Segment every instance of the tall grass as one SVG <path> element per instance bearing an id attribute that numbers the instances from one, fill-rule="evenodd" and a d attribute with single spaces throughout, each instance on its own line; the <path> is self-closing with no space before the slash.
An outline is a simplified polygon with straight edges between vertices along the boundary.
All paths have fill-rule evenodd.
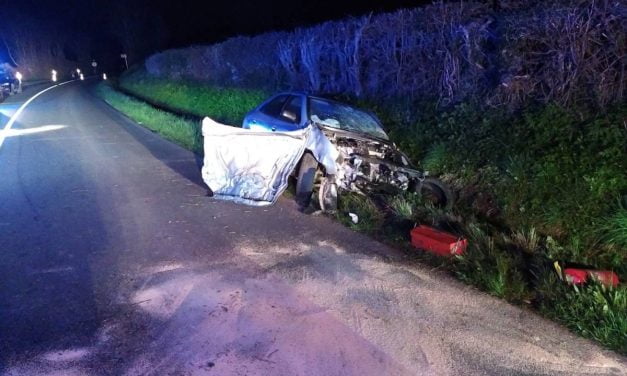
<path id="1" fill-rule="evenodd" d="M 187 149 L 196 152 L 202 152 L 202 140 L 200 123 L 182 118 L 178 116 L 159 110 L 141 101 L 135 99 L 116 91 L 105 83 L 101 83 L 96 88 L 96 93 L 109 104 L 116 109 L 145 127 L 154 131 Z"/>
<path id="2" fill-rule="evenodd" d="M 478 224 L 469 224 L 466 229 L 469 246 L 467 250 L 463 255 L 457 256 L 457 263 L 455 272 L 460 279 L 475 285 L 496 296 L 517 302 L 521 302 L 530 296 L 521 269 L 522 261 L 520 255 L 508 252 L 504 241 L 488 234 Z"/>
<path id="3" fill-rule="evenodd" d="M 579 287 L 565 285 L 556 281 L 556 277 L 550 275 L 539 288 L 545 295 L 540 308 L 543 313 L 567 326 L 585 337 L 596 340 L 622 353 L 627 355 L 627 287 L 623 285 L 616 288 L 610 288 L 597 284 Z"/>
<path id="4" fill-rule="evenodd" d="M 610 244 L 621 248 L 627 250 L 627 207 L 623 204 L 617 209 L 615 213 L 608 218 L 602 229 L 605 233 L 605 241 Z"/>

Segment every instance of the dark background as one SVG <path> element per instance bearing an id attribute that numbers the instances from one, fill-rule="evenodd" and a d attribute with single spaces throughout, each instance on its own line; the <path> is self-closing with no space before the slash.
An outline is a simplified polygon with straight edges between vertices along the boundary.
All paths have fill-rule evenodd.
<path id="1" fill-rule="evenodd" d="M 422 0 L 352 1 L 323 0 L 302 2 L 283 0 L 268 0 L 264 1 L 246 0 L 203 1 L 199 0 L 30 0 L 0 0 L 0 34 L 11 36 L 5 30 L 10 27 L 20 28 L 24 16 L 34 21 L 26 27 L 45 28 L 54 28 L 59 38 L 70 39 L 74 36 L 88 40 L 81 49 L 89 48 L 88 57 L 105 61 L 113 60 L 111 56 L 118 58 L 121 52 L 126 52 L 137 61 L 149 54 L 162 49 L 215 42 L 237 35 L 250 35 L 268 31 L 287 30 L 328 20 L 417 6 L 429 2 Z M 125 51 L 125 38 L 134 33 L 141 46 L 134 45 L 137 51 Z M 70 61 L 79 60 L 78 53 L 66 47 L 64 51 Z M 8 61 L 4 43 L 0 43 L 0 60 Z M 4 37 L 5 41 L 10 44 L 10 37 Z"/>

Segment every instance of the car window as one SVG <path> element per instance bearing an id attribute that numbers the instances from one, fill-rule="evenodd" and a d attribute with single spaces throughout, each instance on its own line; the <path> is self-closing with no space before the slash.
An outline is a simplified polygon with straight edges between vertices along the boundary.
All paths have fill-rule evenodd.
<path id="1" fill-rule="evenodd" d="M 359 132 L 387 140 L 388 136 L 381 127 L 378 120 L 372 115 L 349 105 L 317 98 L 310 98 L 309 103 L 310 120 L 318 124 L 329 127 L 350 131 Z"/>
<path id="2" fill-rule="evenodd" d="M 265 114 L 272 117 L 279 118 L 284 105 L 286 101 L 289 97 L 289 95 L 279 95 L 263 106 L 260 111 Z"/>
<path id="3" fill-rule="evenodd" d="M 302 100 L 301 96 L 292 96 L 283 109 L 281 116 L 281 119 L 292 123 L 299 124 L 301 120 Z M 283 116 L 287 114 L 289 116 Z"/>

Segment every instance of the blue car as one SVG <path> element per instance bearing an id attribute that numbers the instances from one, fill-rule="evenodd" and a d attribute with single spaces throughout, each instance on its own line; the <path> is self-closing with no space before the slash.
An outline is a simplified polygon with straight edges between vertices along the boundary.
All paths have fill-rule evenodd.
<path id="1" fill-rule="evenodd" d="M 450 207 L 453 201 L 451 192 L 443 183 L 436 179 L 428 178 L 426 174 L 411 167 L 408 157 L 399 150 L 389 139 L 380 122 L 375 115 L 347 104 L 300 92 L 284 92 L 273 96 L 248 113 L 244 119 L 242 127 L 250 130 L 273 132 L 284 132 L 302 129 L 312 124 L 320 128 L 329 140 L 337 149 L 340 155 L 337 161 L 337 175 L 331 176 L 326 173 L 323 167 L 311 153 L 305 152 L 294 174 L 296 178 L 296 200 L 303 207 L 309 206 L 313 192 L 318 186 L 319 204 L 323 210 L 334 210 L 337 205 L 337 192 L 350 191 L 364 194 L 374 191 L 387 191 L 391 188 L 415 192 L 423 195 L 438 206 Z"/>

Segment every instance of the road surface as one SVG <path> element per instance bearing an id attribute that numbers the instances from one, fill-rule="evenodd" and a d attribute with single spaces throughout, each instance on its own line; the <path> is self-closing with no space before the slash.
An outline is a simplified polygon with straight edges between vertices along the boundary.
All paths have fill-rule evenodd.
<path id="1" fill-rule="evenodd" d="M 7 375 L 464 375 L 627 375 L 627 360 L 530 312 L 495 299 L 428 267 L 407 265 L 400 253 L 321 216 L 300 214 L 291 200 L 282 199 L 273 207 L 253 208 L 207 198 L 194 156 L 126 119 L 91 94 L 88 83 L 77 82 L 54 88 L 34 99 L 5 133 L 0 155 L 0 373 Z M 33 90 L 0 105 L 1 129 Z"/>

